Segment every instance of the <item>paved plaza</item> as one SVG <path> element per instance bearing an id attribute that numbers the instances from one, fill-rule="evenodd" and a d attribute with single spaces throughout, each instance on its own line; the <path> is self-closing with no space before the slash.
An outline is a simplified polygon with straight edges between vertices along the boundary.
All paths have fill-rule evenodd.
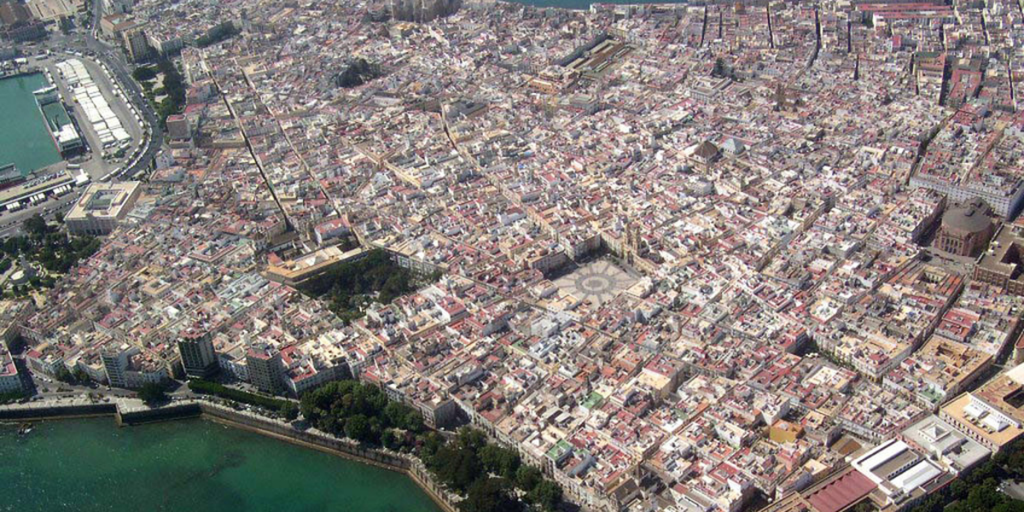
<path id="1" fill-rule="evenodd" d="M 634 284 L 636 280 L 610 260 L 602 259 L 588 264 L 556 280 L 554 284 L 561 290 L 582 300 L 589 301 L 595 305 L 603 304 L 613 299 L 620 293 Z"/>

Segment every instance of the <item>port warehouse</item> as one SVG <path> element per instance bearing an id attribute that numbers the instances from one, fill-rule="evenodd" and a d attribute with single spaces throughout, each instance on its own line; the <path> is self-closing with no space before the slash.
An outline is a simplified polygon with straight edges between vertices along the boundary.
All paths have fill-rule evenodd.
<path id="1" fill-rule="evenodd" d="M 46 199 L 48 195 L 61 196 L 71 192 L 74 185 L 88 183 L 89 178 L 83 175 L 76 180 L 69 171 L 78 169 L 78 165 L 69 165 L 68 170 L 42 170 L 43 175 L 28 179 L 15 164 L 0 162 L 0 211 L 13 211 L 30 204 L 37 204 Z M 33 91 L 34 100 L 53 144 L 61 155 L 65 157 L 84 148 L 81 137 L 63 103 L 57 88 L 48 72 L 33 69 L 22 73 L 5 75 L 4 78 L 24 74 L 42 73 L 49 85 Z"/>
<path id="2" fill-rule="evenodd" d="M 81 106 L 86 115 L 88 121 L 100 140 L 104 147 L 125 143 L 130 140 L 130 136 L 81 61 L 77 59 L 70 59 L 55 65 L 71 91 L 72 99 Z"/>
<path id="3" fill-rule="evenodd" d="M 80 135 L 74 126 L 70 117 L 60 99 L 56 86 L 51 85 L 33 92 L 37 105 L 49 132 L 59 152 L 64 156 L 77 150 L 83 149 L 83 143 Z M 52 85 L 52 81 L 47 74 L 47 79 Z"/>
<path id="4" fill-rule="evenodd" d="M 70 90 L 73 102 L 78 103 L 103 147 L 125 146 L 132 138 L 81 61 L 77 59 L 70 59 L 55 65 Z M 59 171 L 21 183 L 22 173 L 12 164 L 0 164 L 0 212 L 19 210 L 23 207 L 40 203 L 50 195 L 58 197 L 71 192 L 75 186 L 87 185 L 91 179 L 83 172 L 74 178 L 71 171 L 78 169 L 78 165 L 68 165 L 68 172 Z M 43 72 L 50 86 L 34 91 L 35 99 L 54 143 L 63 157 L 84 147 L 83 140 L 61 101 L 60 94 L 49 72 L 44 70 L 30 70 L 19 74 Z"/>

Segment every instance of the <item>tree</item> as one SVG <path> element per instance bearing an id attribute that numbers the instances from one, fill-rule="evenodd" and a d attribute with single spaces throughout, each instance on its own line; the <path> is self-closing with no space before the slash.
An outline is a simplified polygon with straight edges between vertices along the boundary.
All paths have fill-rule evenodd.
<path id="1" fill-rule="evenodd" d="M 152 80 L 156 77 L 157 73 L 152 67 L 148 66 L 143 66 L 135 69 L 132 74 L 133 77 L 136 81 L 141 82 Z"/>
<path id="2" fill-rule="evenodd" d="M 77 383 L 82 384 L 86 384 L 91 381 L 90 377 L 80 368 L 76 368 L 72 373 L 72 377 Z"/>
<path id="3" fill-rule="evenodd" d="M 362 309 L 372 296 L 376 294 L 375 301 L 386 304 L 395 298 L 414 290 L 414 275 L 407 269 L 402 268 L 392 261 L 385 251 L 379 250 L 370 251 L 363 259 L 334 267 L 320 278 L 303 284 L 302 291 L 310 295 L 322 298 L 329 303 L 331 311 L 347 323 L 362 316 Z"/>
<path id="4" fill-rule="evenodd" d="M 874 512 L 877 510 L 868 499 L 859 503 L 854 507 L 853 512 Z"/>
<path id="5" fill-rule="evenodd" d="M 528 492 L 532 491 L 543 479 L 542 473 L 535 467 L 527 465 L 522 465 L 517 472 L 516 477 L 516 484 L 519 489 Z"/>
<path id="6" fill-rule="evenodd" d="M 366 441 L 370 433 L 370 425 L 367 417 L 361 414 L 358 414 L 351 417 L 346 420 L 344 430 L 347 437 L 360 442 Z"/>
<path id="7" fill-rule="evenodd" d="M 506 479 L 514 479 L 521 463 L 519 455 L 514 451 L 492 444 L 488 444 L 480 449 L 478 454 L 485 469 L 489 472 L 500 476 Z"/>
<path id="8" fill-rule="evenodd" d="M 458 492 L 464 492 L 475 482 L 483 470 L 476 454 L 471 450 L 449 443 L 441 447 L 431 459 L 433 467 L 440 480 Z"/>
<path id="9" fill-rule="evenodd" d="M 414 410 L 410 410 L 403 419 L 402 426 L 404 429 L 414 433 L 418 433 L 423 431 L 425 427 L 422 414 Z"/>
<path id="10" fill-rule="evenodd" d="M 398 402 L 392 401 L 386 405 L 383 411 L 383 416 L 389 426 L 401 428 L 407 411 L 408 407 Z"/>
<path id="11" fill-rule="evenodd" d="M 462 512 L 517 512 L 522 510 L 522 504 L 510 494 L 506 480 L 488 477 L 479 479 L 469 488 L 465 500 L 459 504 Z"/>
<path id="12" fill-rule="evenodd" d="M 54 376 L 56 380 L 66 383 L 71 384 L 75 384 L 75 380 L 72 374 L 64 365 L 60 365 Z"/>
<path id="13" fill-rule="evenodd" d="M 145 403 L 151 406 L 166 401 L 167 397 L 163 386 L 155 383 L 148 383 L 141 388 L 138 393 L 138 397 Z"/>
<path id="14" fill-rule="evenodd" d="M 725 66 L 724 61 L 721 57 L 717 57 L 715 61 L 713 66 L 712 75 L 716 77 L 723 77 L 725 74 Z"/>
<path id="15" fill-rule="evenodd" d="M 284 418 L 289 421 L 293 421 L 298 418 L 299 411 L 299 407 L 294 403 L 288 400 L 281 408 L 281 413 Z"/>
<path id="16" fill-rule="evenodd" d="M 973 487 L 970 491 L 966 503 L 969 510 L 991 510 L 1001 503 L 1005 496 L 998 492 L 997 487 L 998 484 L 994 478 L 989 478 L 984 481 L 982 485 Z"/>
<path id="17" fill-rule="evenodd" d="M 464 427 L 458 431 L 458 442 L 459 446 L 476 452 L 487 444 L 487 439 L 485 435 L 482 431 L 469 427 Z"/>
<path id="18" fill-rule="evenodd" d="M 1016 500 L 1008 500 L 993 508 L 991 512 L 1024 512 L 1024 501 Z"/>
<path id="19" fill-rule="evenodd" d="M 37 238 L 41 238 L 47 234 L 49 230 L 46 220 L 38 213 L 24 221 L 23 226 L 27 233 Z"/>
<path id="20" fill-rule="evenodd" d="M 417 444 L 419 448 L 419 456 L 426 464 L 431 465 L 434 458 L 444 443 L 443 438 L 436 432 L 427 432 L 427 433 L 417 438 Z"/>
<path id="21" fill-rule="evenodd" d="M 333 80 L 335 85 L 340 88 L 347 88 L 356 87 L 381 76 L 380 66 L 370 62 L 363 58 L 357 58 L 349 63 L 342 71 L 334 76 Z"/>
<path id="22" fill-rule="evenodd" d="M 384 430 L 381 436 L 381 444 L 385 447 L 392 450 L 399 450 L 404 446 L 405 436 L 397 430 L 391 428 Z"/>
<path id="23" fill-rule="evenodd" d="M 541 480 L 527 496 L 529 501 L 547 511 L 553 511 L 557 509 L 562 500 L 562 490 L 560 486 L 549 480 Z"/>

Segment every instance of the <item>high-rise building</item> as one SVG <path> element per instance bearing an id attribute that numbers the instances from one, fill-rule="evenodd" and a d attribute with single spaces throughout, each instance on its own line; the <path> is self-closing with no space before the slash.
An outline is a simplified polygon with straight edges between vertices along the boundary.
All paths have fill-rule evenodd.
<path id="1" fill-rule="evenodd" d="M 0 343 L 0 394 L 5 393 L 19 393 L 23 391 L 23 385 L 22 380 L 12 356 L 4 343 Z"/>
<path id="2" fill-rule="evenodd" d="M 137 62 L 144 60 L 149 56 L 150 48 L 147 35 L 141 25 L 125 31 L 122 34 L 124 45 L 129 57 L 132 61 Z"/>
<path id="3" fill-rule="evenodd" d="M 284 370 L 280 351 L 266 343 L 253 343 L 246 354 L 246 361 L 251 383 L 262 391 L 277 394 L 284 390 L 283 381 Z"/>
<path id="4" fill-rule="evenodd" d="M 217 358 L 210 333 L 190 329 L 182 333 L 178 341 L 178 348 L 184 370 L 187 377 L 207 378 L 217 372 L 218 366 Z"/>
<path id="5" fill-rule="evenodd" d="M 191 138 L 191 128 L 188 120 L 183 114 L 169 115 L 166 121 L 166 126 L 169 138 L 173 140 L 185 140 Z"/>
<path id="6" fill-rule="evenodd" d="M 119 347 L 110 347 L 106 348 L 101 351 L 102 362 L 109 386 L 123 388 L 128 387 L 127 372 L 129 368 L 129 357 L 131 353 L 128 347 L 121 346 Z"/>

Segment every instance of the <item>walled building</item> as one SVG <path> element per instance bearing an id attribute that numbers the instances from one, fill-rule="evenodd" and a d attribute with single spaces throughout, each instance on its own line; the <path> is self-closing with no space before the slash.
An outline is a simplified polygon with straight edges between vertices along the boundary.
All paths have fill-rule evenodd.
<path id="1" fill-rule="evenodd" d="M 984 250 L 994 231 L 994 225 L 990 216 L 992 210 L 983 200 L 976 198 L 964 204 L 952 207 L 943 215 L 940 229 L 934 245 L 938 249 L 958 256 L 974 256 Z"/>

